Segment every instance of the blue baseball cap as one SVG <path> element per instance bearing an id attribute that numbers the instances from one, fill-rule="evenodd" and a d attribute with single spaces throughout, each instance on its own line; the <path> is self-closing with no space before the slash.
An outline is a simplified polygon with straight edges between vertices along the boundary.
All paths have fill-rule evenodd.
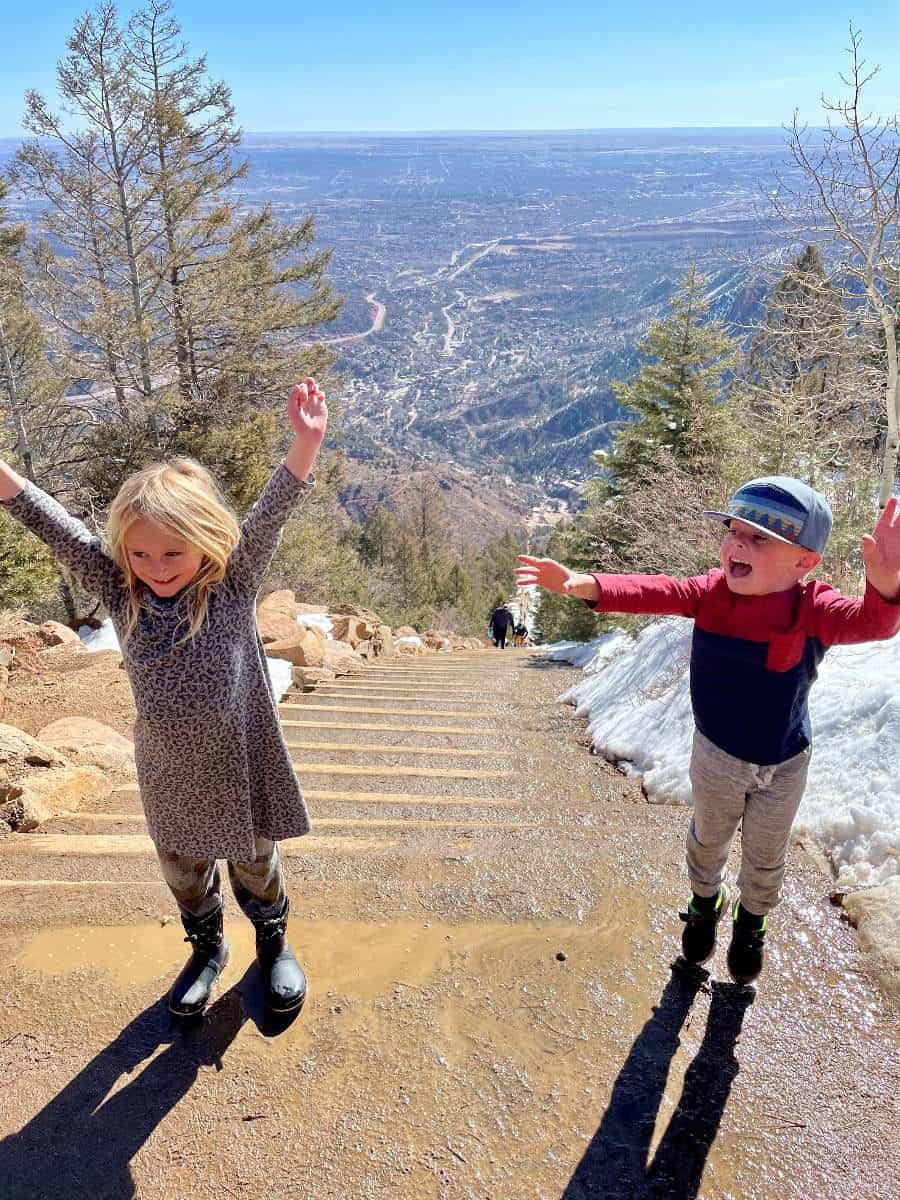
<path id="1" fill-rule="evenodd" d="M 725 512 L 706 510 L 702 515 L 728 523 L 732 519 L 739 519 L 775 539 L 788 544 L 797 545 L 821 555 L 824 551 L 833 525 L 832 511 L 824 496 L 799 480 L 783 476 L 757 478 L 740 487 L 730 499 Z"/>

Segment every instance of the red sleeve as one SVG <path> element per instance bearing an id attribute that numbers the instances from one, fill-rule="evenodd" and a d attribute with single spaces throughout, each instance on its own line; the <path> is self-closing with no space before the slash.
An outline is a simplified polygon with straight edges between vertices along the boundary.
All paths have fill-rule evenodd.
<path id="1" fill-rule="evenodd" d="M 863 598 L 848 598 L 826 583 L 817 580 L 813 585 L 812 632 L 826 645 L 864 642 L 892 638 L 900 629 L 900 604 L 887 601 L 867 582 Z"/>
<path id="2" fill-rule="evenodd" d="M 671 615 L 695 617 L 701 601 L 714 581 L 715 571 L 705 575 L 686 578 L 677 578 L 664 575 L 614 574 L 592 573 L 600 593 L 597 602 L 588 604 L 595 612 L 614 612 L 653 615 Z"/>

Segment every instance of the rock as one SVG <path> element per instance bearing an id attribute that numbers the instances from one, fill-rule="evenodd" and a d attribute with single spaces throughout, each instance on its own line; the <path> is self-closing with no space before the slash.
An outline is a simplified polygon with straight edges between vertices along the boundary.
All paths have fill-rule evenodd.
<path id="1" fill-rule="evenodd" d="M 385 624 L 382 618 L 372 611 L 360 605 L 353 603 L 345 603 L 332 609 L 332 615 L 346 615 L 353 616 L 374 627 Z"/>
<path id="2" fill-rule="evenodd" d="M 439 632 L 432 630 L 427 630 L 421 636 L 422 642 L 429 648 L 437 650 L 443 648 L 445 641 L 444 636 Z"/>
<path id="3" fill-rule="evenodd" d="M 83 648 L 83 644 L 79 636 L 75 631 L 60 623 L 52 620 L 48 620 L 42 623 L 38 628 L 45 645 L 49 647 L 68 644 Z"/>
<path id="4" fill-rule="evenodd" d="M 334 639 L 348 643 L 356 649 L 362 641 L 370 641 L 374 636 L 378 625 L 370 624 L 361 618 L 351 615 L 332 614 L 332 635 Z"/>
<path id="5" fill-rule="evenodd" d="M 369 640 L 361 641 L 355 647 L 358 654 L 365 659 L 375 658 L 375 652 L 374 641 L 370 639 Z"/>
<path id="6" fill-rule="evenodd" d="M 328 615 L 328 608 L 323 605 L 318 605 L 296 602 L 295 607 L 297 614 L 302 617 L 303 614 L 307 614 Z"/>
<path id="7" fill-rule="evenodd" d="M 346 643 L 339 641 L 331 640 L 324 643 L 324 665 L 339 675 L 359 673 L 364 669 L 364 659 Z"/>
<path id="8" fill-rule="evenodd" d="M 407 626 L 397 628 L 393 631 L 395 638 L 406 637 L 420 637 L 417 631 L 411 627 Z"/>
<path id="9" fill-rule="evenodd" d="M 103 801 L 112 793 L 112 785 L 102 771 L 95 767 L 83 765 L 46 768 L 33 772 L 19 783 L 6 788 L 0 787 L 0 818 L 8 823 L 14 831 L 31 832 L 55 816 L 69 812 L 77 811 L 88 798 Z"/>
<path id="10" fill-rule="evenodd" d="M 881 885 L 856 891 L 843 898 L 843 909 L 852 924 L 857 928 L 861 947 L 880 983 L 891 996 L 900 997 L 900 877 L 895 877 Z"/>
<path id="11" fill-rule="evenodd" d="M 376 656 L 381 657 L 392 656 L 395 652 L 393 632 L 389 626 L 383 624 L 377 626 L 373 640 Z"/>
<path id="12" fill-rule="evenodd" d="M 66 765 L 66 759 L 53 748 L 42 743 L 16 727 L 0 723 L 0 790 L 6 784 L 21 780 L 33 767 L 60 767 Z"/>
<path id="13" fill-rule="evenodd" d="M 71 717 L 57 720 L 41 729 L 38 736 L 43 743 L 60 752 L 76 763 L 95 766 L 112 773 L 133 776 L 135 771 L 133 742 L 107 725 L 89 718 Z"/>
<path id="14" fill-rule="evenodd" d="M 289 639 L 298 628 L 297 615 L 297 607 L 293 592 L 287 589 L 269 593 L 258 602 L 256 615 L 257 625 L 263 644 Z"/>
<path id="15" fill-rule="evenodd" d="M 294 622 L 294 631 L 289 637 L 265 643 L 266 653 L 268 657 L 285 659 L 298 667 L 321 667 L 325 664 L 324 649 L 327 644 L 321 635 Z"/>
<path id="16" fill-rule="evenodd" d="M 401 654 L 414 656 L 427 654 L 429 651 L 419 639 L 407 641 L 405 640 L 396 642 L 396 649 Z"/>
<path id="17" fill-rule="evenodd" d="M 310 690 L 318 684 L 333 681 L 336 676 L 334 671 L 325 667 L 312 668 L 302 667 L 294 667 L 292 673 L 293 685 L 304 690 Z"/>

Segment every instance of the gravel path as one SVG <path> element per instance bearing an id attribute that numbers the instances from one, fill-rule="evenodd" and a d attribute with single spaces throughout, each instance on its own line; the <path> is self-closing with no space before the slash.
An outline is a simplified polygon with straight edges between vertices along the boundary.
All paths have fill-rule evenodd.
<path id="1" fill-rule="evenodd" d="M 660 1200 L 888 1200 L 900 1179 L 896 1013 L 863 972 L 853 933 L 827 901 L 827 882 L 799 851 L 792 856 L 785 901 L 770 922 L 770 958 L 756 996 L 726 983 L 723 948 L 704 983 L 671 971 L 685 890 L 682 862 L 685 811 L 647 806 L 634 786 L 587 752 L 582 724 L 553 700 L 577 675 L 525 652 L 485 652 L 390 662 L 310 694 L 290 696 L 281 711 L 314 818 L 314 834 L 284 846 L 293 908 L 290 936 L 311 978 L 304 1012 L 286 1028 L 270 1028 L 260 1009 L 249 926 L 229 900 L 230 965 L 201 1027 L 173 1029 L 163 998 L 186 953 L 171 901 L 158 878 L 134 789 L 122 789 L 97 809 L 59 819 L 45 832 L 0 841 L 0 1178 L 4 1200 L 177 1200 L 257 1196 L 272 1200 L 470 1200 L 569 1200 L 656 1197 Z"/>

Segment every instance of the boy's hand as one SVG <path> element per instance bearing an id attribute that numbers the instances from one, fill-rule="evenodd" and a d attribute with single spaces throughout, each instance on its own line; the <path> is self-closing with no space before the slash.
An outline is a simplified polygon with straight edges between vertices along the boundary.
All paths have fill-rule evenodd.
<path id="1" fill-rule="evenodd" d="M 302 383 L 294 386 L 287 401 L 288 416 L 295 433 L 294 441 L 284 460 L 284 465 L 301 482 L 307 479 L 313 467 L 324 437 L 327 425 L 328 412 L 324 394 L 320 392 L 314 379 L 308 378 Z"/>
<path id="2" fill-rule="evenodd" d="M 863 535 L 862 550 L 868 582 L 888 601 L 900 601 L 900 515 L 897 498 L 891 497 L 884 509 L 872 534 Z"/>
<path id="3" fill-rule="evenodd" d="M 572 571 L 554 560 L 538 558 L 520 554 L 516 559 L 519 564 L 515 570 L 517 585 L 521 587 L 537 585 L 557 593 L 595 602 L 599 599 L 599 588 L 593 576 Z"/>
<path id="4" fill-rule="evenodd" d="M 324 437 L 327 424 L 328 412 L 324 394 L 319 389 L 315 380 L 311 376 L 293 388 L 288 399 L 288 416 L 297 438 L 310 443 L 314 442 L 320 445 Z"/>

